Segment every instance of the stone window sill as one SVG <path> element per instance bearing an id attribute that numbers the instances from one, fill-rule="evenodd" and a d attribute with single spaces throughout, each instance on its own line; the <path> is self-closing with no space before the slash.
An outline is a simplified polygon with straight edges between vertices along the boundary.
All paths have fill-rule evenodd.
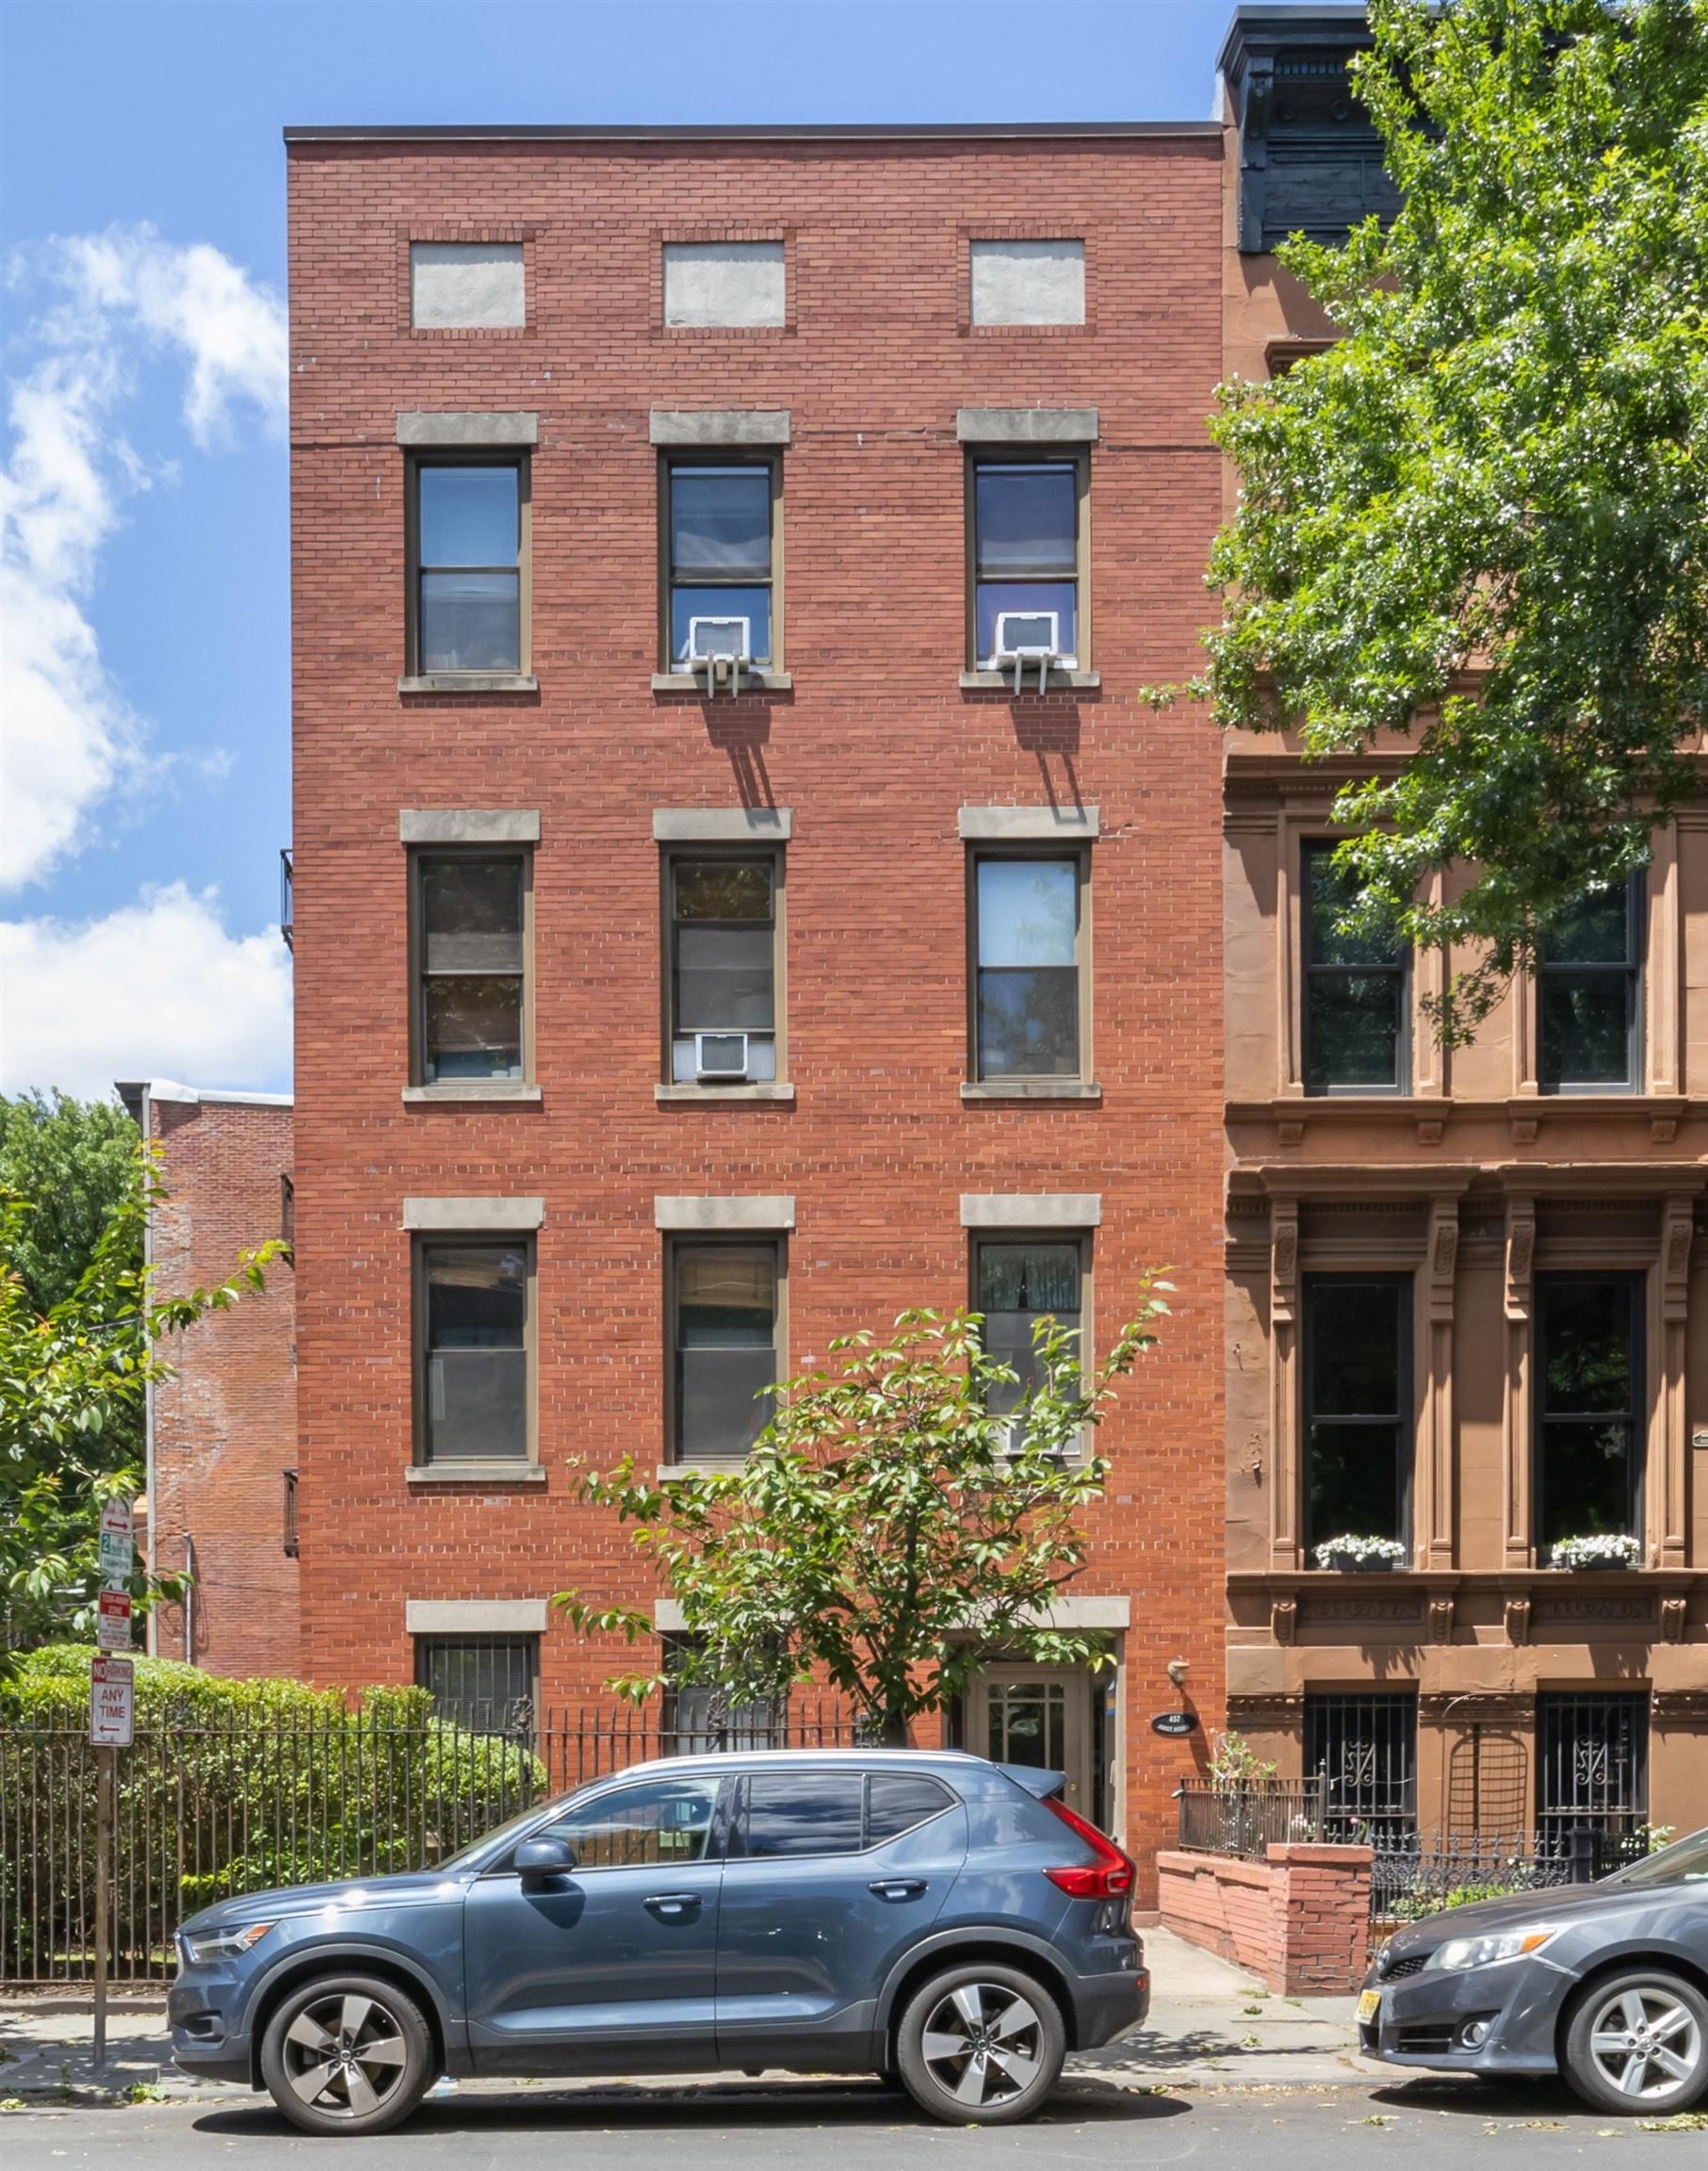
<path id="1" fill-rule="evenodd" d="M 399 677 L 396 684 L 399 694 L 537 693 L 539 688 L 538 677 L 529 674 L 484 673 L 445 673 Z"/>
<path id="2" fill-rule="evenodd" d="M 492 1079 L 484 1080 L 450 1081 L 403 1087 L 401 1101 L 408 1105 L 448 1105 L 495 1102 L 538 1104 L 543 1100 L 542 1086 L 522 1080 Z"/>
<path id="3" fill-rule="evenodd" d="M 795 1100 L 795 1086 L 787 1083 L 765 1083 L 717 1086 L 688 1084 L 655 1085 L 655 1098 L 658 1102 L 676 1104 L 698 1102 L 749 1102 L 792 1104 Z"/>
<path id="4" fill-rule="evenodd" d="M 964 1102 L 1046 1101 L 1101 1102 L 1102 1088 L 1097 1081 L 1051 1080 L 962 1082 L 960 1095 Z"/>
<path id="5" fill-rule="evenodd" d="M 520 1486 L 545 1485 L 548 1473 L 538 1464 L 496 1460 L 489 1463 L 477 1461 L 447 1461 L 410 1466 L 405 1475 L 409 1487 L 444 1485 L 466 1489 L 501 1490 Z"/>
<path id="6" fill-rule="evenodd" d="M 664 1484 L 717 1475 L 724 1475 L 739 1471 L 744 1466 L 745 1457 L 724 1460 L 707 1460 L 678 1463 L 661 1463 L 656 1469 L 656 1483 Z"/>
<path id="7" fill-rule="evenodd" d="M 696 694 L 708 697 L 708 681 L 703 674 L 680 672 L 652 674 L 649 687 L 654 694 Z M 792 693 L 792 676 L 787 672 L 750 670 L 743 667 L 740 694 L 759 693 L 767 694 Z M 735 697 L 721 690 L 708 695 L 712 699 Z"/>
<path id="8" fill-rule="evenodd" d="M 1013 672 L 978 669 L 960 673 L 959 687 L 963 692 L 984 691 L 1016 693 Z M 1100 675 L 1093 671 L 1049 667 L 1046 690 L 1097 691 L 1100 689 Z M 1029 664 L 1021 692 L 1037 694 L 1036 669 Z"/>

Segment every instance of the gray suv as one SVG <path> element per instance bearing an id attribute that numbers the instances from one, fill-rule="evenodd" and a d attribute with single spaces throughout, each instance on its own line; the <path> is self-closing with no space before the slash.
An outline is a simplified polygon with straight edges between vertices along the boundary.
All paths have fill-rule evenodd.
<path id="1" fill-rule="evenodd" d="M 249 1895 L 204 1910 L 183 1926 L 170 2007 L 175 2060 L 185 2070 L 268 2089 L 286 2118 L 313 2133 L 374 2133 L 404 2119 L 437 2075 L 556 2076 L 720 2069 L 880 2073 L 901 2082 L 926 2113 L 952 2123 L 1005 2124 L 1035 2114 L 1053 2088 L 1066 2051 L 1104 2044 L 1146 2017 L 1150 1983 L 1131 1920 L 1133 1863 L 1060 1801 L 1061 1774 L 992 1764 L 966 1754 L 872 1751 L 730 1754 L 645 1763 L 523 1815 L 433 1870 Z"/>

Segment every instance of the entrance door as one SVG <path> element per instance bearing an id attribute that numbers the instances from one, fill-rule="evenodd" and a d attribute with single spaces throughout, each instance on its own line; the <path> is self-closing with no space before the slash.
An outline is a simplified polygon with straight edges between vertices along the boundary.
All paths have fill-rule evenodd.
<path id="1" fill-rule="evenodd" d="M 1100 1805 L 1095 1786 L 1091 1722 L 1093 1678 L 1081 1668 L 1001 1664 L 990 1666 L 968 1691 L 968 1748 L 996 1761 L 1065 1773 L 1065 1803 L 1092 1822 L 1100 1822 Z"/>

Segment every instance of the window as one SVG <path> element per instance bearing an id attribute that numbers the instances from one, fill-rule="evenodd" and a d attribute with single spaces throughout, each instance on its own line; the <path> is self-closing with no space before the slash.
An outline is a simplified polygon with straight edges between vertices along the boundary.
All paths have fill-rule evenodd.
<path id="1" fill-rule="evenodd" d="M 1538 1533 L 1543 1548 L 1570 1537 L 1634 1532 L 1637 1526 L 1641 1280 L 1635 1276 L 1587 1277 L 1551 1274 L 1537 1276 Z"/>
<path id="2" fill-rule="evenodd" d="M 887 1843 L 938 1815 L 952 1804 L 953 1796 L 935 1779 L 898 1771 L 885 1771 L 869 1774 L 867 1806 L 867 1843 L 870 1847 Z"/>
<path id="3" fill-rule="evenodd" d="M 970 863 L 975 979 L 972 1061 L 975 1079 L 1081 1078 L 1084 1037 L 1083 911 L 1086 862 L 1082 855 L 1052 857 L 975 854 Z"/>
<path id="4" fill-rule="evenodd" d="M 710 1851 L 720 1782 L 712 1777 L 658 1778 L 629 1785 L 577 1805 L 548 1827 L 549 1836 L 567 1840 L 577 1852 L 577 1871 L 659 1865 L 678 1866 L 705 1860 Z"/>
<path id="5" fill-rule="evenodd" d="M 1305 1289 L 1304 1360 L 1306 1467 L 1306 1541 L 1309 1549 L 1341 1534 L 1404 1541 L 1408 1501 L 1410 1280 L 1403 1277 L 1364 1278 L 1322 1276 L 1308 1279 Z"/>
<path id="6" fill-rule="evenodd" d="M 527 1240 L 433 1239 L 418 1246 L 416 1314 L 419 1345 L 418 1438 L 421 1462 L 525 1461 L 530 1452 L 529 1293 L 531 1249 Z"/>
<path id="7" fill-rule="evenodd" d="M 523 577 L 527 491 L 525 463 L 514 459 L 480 461 L 417 460 L 412 468 L 415 489 L 412 669 L 419 675 L 521 674 L 526 668 L 523 631 Z"/>
<path id="8" fill-rule="evenodd" d="M 410 245 L 411 315 L 415 329 L 521 328 L 525 321 L 524 250 L 521 243 L 487 242 L 415 242 Z"/>
<path id="9" fill-rule="evenodd" d="M 664 1637 L 663 1670 L 665 1680 L 662 1719 L 665 1754 L 686 1755 L 735 1750 L 769 1749 L 785 1745 L 784 1711 L 769 1701 L 732 1706 L 724 1690 L 710 1681 L 684 1681 L 679 1678 L 684 1657 L 697 1647 L 696 1640 L 677 1634 Z"/>
<path id="10" fill-rule="evenodd" d="M 1613 1840 L 1641 1833 L 1648 1817 L 1648 1697 L 1642 1693 L 1543 1692 L 1537 1697 L 1537 1853 L 1568 1851 L 1570 1833 L 1586 1829 Z"/>
<path id="11" fill-rule="evenodd" d="M 977 1243 L 974 1307 L 984 1318 L 984 1346 L 989 1354 L 1016 1370 L 1017 1383 L 993 1389 L 993 1406 L 1000 1414 L 1014 1411 L 1040 1383 L 1040 1371 L 1033 1344 L 1033 1328 L 1047 1314 L 1078 1335 L 1082 1321 L 1082 1247 L 1080 1241 L 986 1240 Z"/>
<path id="12" fill-rule="evenodd" d="M 784 242 L 775 239 L 753 241 L 668 242 L 662 246 L 663 316 L 666 328 L 778 328 L 786 325 L 786 258 Z"/>
<path id="13" fill-rule="evenodd" d="M 970 318 L 973 326 L 1082 325 L 1085 321 L 1085 246 L 1082 239 L 1026 239 L 1022 240 L 973 240 L 970 245 Z"/>
<path id="14" fill-rule="evenodd" d="M 770 1416 L 770 1397 L 762 1392 L 778 1378 L 779 1241 L 759 1242 L 677 1242 L 672 1250 L 672 1330 L 674 1363 L 673 1452 L 677 1461 L 726 1460 L 743 1455 Z"/>
<path id="15" fill-rule="evenodd" d="M 415 1029 L 416 1083 L 433 1084 L 473 1079 L 523 1079 L 529 1072 L 526 988 L 526 955 L 531 866 L 527 853 L 454 850 L 414 854 L 418 989 Z"/>
<path id="16" fill-rule="evenodd" d="M 1054 656 L 1065 668 L 1078 668 L 1085 658 L 1081 634 L 1081 515 L 1086 471 L 1083 460 L 1008 460 L 976 457 L 971 465 L 973 593 L 972 626 L 974 668 L 996 668 L 999 655 L 998 618 L 1001 613 L 1054 614 Z M 1039 628 L 1028 628 L 1029 645 Z"/>
<path id="17" fill-rule="evenodd" d="M 864 1774 L 857 1771 L 813 1772 L 797 1770 L 785 1773 L 749 1777 L 744 1784 L 743 1853 L 752 1858 L 849 1853 L 862 1851 L 864 1832 Z"/>
<path id="18" fill-rule="evenodd" d="M 675 1083 L 773 1083 L 777 1077 L 777 945 L 782 864 L 776 854 L 737 856 L 697 852 L 666 857 L 665 870 L 670 953 L 668 962 L 669 1012 L 667 1077 Z"/>
<path id="19" fill-rule="evenodd" d="M 780 668 L 781 645 L 773 620 L 775 502 L 780 472 L 777 463 L 764 459 L 736 464 L 666 463 L 668 583 L 667 669 L 684 668 L 691 654 L 728 653 L 763 669 Z"/>
<path id="20" fill-rule="evenodd" d="M 1416 1782 L 1417 1702 L 1413 1694 L 1350 1693 L 1307 1694 L 1304 1702 L 1306 1775 L 1325 1779 L 1327 1831 L 1336 1839 L 1377 1843 L 1407 1842 L 1416 1833 Z"/>
<path id="21" fill-rule="evenodd" d="M 1311 843 L 1305 847 L 1304 917 L 1305 1013 L 1305 1085 L 1312 1092 L 1400 1090 L 1404 1088 L 1407 1013 L 1406 952 L 1367 938 L 1339 934 L 1335 923 L 1356 897 L 1356 882 L 1334 867 L 1332 843 Z"/>
<path id="22" fill-rule="evenodd" d="M 518 1706 L 531 1707 L 535 1699 L 538 1655 L 536 1637 L 479 1636 L 458 1637 L 418 1636 L 415 1640 L 415 1681 L 431 1694 L 435 1714 L 473 1732 L 492 1733 L 511 1731 L 519 1716 Z"/>
<path id="23" fill-rule="evenodd" d="M 1641 1083 L 1639 912 L 1645 886 L 1635 876 L 1627 885 L 1590 897 L 1549 931 L 1539 967 L 1538 1083 L 1553 1090 L 1635 1090 Z"/>

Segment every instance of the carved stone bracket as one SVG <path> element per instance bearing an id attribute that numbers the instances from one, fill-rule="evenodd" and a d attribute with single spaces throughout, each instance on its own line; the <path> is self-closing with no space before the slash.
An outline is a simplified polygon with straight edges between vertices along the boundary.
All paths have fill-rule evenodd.
<path id="1" fill-rule="evenodd" d="M 1521 1320 L 1529 1317 L 1532 1294 L 1532 1271 L 1536 1236 L 1536 1223 L 1534 1200 L 1513 1199 L 1508 1206 L 1505 1287 L 1505 1306 L 1507 1318 Z"/>
<path id="2" fill-rule="evenodd" d="M 1271 1319 L 1291 1320 L 1294 1314 L 1297 1291 L 1298 1236 L 1298 1207 L 1296 1200 L 1279 1198 L 1271 1203 Z"/>
<path id="3" fill-rule="evenodd" d="M 1662 1249 L 1662 1316 L 1667 1322 L 1682 1322 L 1686 1318 L 1689 1266 L 1694 1230 L 1694 1199 L 1688 1194 L 1669 1195 L 1665 1203 Z"/>
<path id="4" fill-rule="evenodd" d="M 1686 1624 L 1687 1601 L 1682 1596 L 1664 1596 L 1661 1601 L 1660 1612 L 1663 1640 L 1673 1644 L 1684 1641 Z"/>
<path id="5" fill-rule="evenodd" d="M 1507 1644 L 1521 1648 L 1529 1642 L 1531 1620 L 1531 1600 L 1527 1594 L 1513 1594 L 1505 1599 L 1504 1607 L 1504 1625 Z"/>
<path id="6" fill-rule="evenodd" d="M 1271 1632 L 1277 1645 L 1292 1646 L 1295 1640 L 1298 1618 L 1297 1602 L 1292 1598 L 1272 1599 L 1270 1613 Z"/>
<path id="7" fill-rule="evenodd" d="M 1427 1608 L 1430 1640 L 1437 1644 L 1450 1644 L 1454 1639 L 1456 1624 L 1456 1603 L 1452 1594 L 1430 1596 Z"/>

